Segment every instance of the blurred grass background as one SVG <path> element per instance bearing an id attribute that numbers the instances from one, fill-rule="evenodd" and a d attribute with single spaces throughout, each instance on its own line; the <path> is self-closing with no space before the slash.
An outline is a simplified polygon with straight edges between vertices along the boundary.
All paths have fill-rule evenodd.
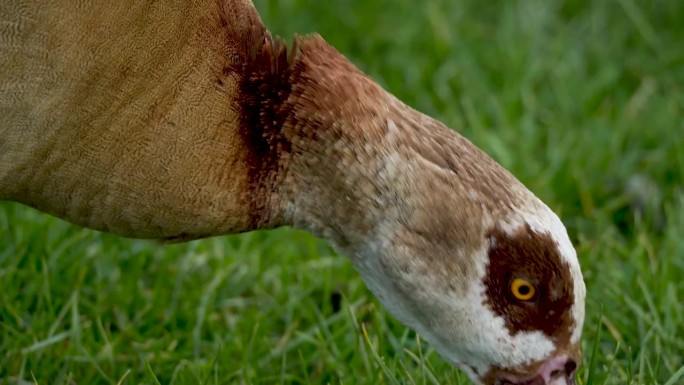
<path id="1" fill-rule="evenodd" d="M 684 142 L 684 2 L 678 0 L 636 1 L 523 0 L 519 1 L 433 0 L 340 0 L 336 1 L 260 0 L 255 2 L 270 30 L 290 40 L 295 33 L 317 32 L 399 98 L 462 133 L 508 168 L 563 217 L 578 251 L 588 288 L 587 320 L 583 337 L 584 357 L 579 384 L 684 384 Z M 468 384 L 467 380 L 382 310 L 346 260 L 309 235 L 287 229 L 218 238 L 171 246 L 124 239 L 78 228 L 15 204 L 0 203 L 0 383 L 87 384 Z"/>

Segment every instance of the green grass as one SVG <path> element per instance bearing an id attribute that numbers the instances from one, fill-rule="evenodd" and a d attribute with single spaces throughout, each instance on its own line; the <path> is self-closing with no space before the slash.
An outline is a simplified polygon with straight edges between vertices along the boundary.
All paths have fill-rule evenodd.
<path id="1" fill-rule="evenodd" d="M 398 97 L 463 133 L 513 172 L 562 216 L 576 245 L 588 287 L 587 320 L 583 336 L 584 361 L 579 374 L 579 384 L 684 384 L 684 81 L 684 1 L 611 0 L 600 1 L 558 0 L 485 1 L 473 0 L 351 0 L 341 1 L 263 0 L 256 3 L 269 27 L 282 36 L 317 31 Z M 85 230 L 9 202 L 0 204 L 0 384 L 20 380 L 50 384 L 468 384 L 467 380 L 380 308 L 346 259 L 309 235 L 285 229 L 164 246 L 153 242 L 133 241 Z"/>

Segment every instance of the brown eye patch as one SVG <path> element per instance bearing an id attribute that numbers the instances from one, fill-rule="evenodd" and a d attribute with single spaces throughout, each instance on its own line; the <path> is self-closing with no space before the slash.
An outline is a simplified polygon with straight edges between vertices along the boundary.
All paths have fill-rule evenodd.
<path id="1" fill-rule="evenodd" d="M 489 261 L 486 273 L 483 280 L 486 288 L 487 298 L 485 302 L 495 313 L 503 318 L 509 332 L 512 336 L 521 331 L 541 331 L 554 340 L 565 340 L 569 339 L 574 323 L 570 309 L 573 304 L 573 280 L 567 263 L 562 258 L 557 244 L 548 234 L 535 232 L 528 225 L 520 227 L 512 236 L 496 226 L 487 233 L 490 246 L 488 253 Z M 536 292 L 531 301 L 522 301 L 514 296 L 511 291 L 511 285 L 517 278 L 532 283 Z"/>

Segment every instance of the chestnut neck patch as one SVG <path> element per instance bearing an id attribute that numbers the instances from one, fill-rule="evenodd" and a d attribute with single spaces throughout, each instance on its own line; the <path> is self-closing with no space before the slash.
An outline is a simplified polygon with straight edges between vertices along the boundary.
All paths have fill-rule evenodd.
<path id="1" fill-rule="evenodd" d="M 498 316 L 502 317 L 511 336 L 522 331 L 541 331 L 555 342 L 568 343 L 574 326 L 571 309 L 574 302 L 574 284 L 569 265 L 561 257 L 558 245 L 549 234 L 536 233 L 527 224 L 512 235 L 497 227 L 490 230 L 486 235 L 490 245 L 488 253 L 489 261 L 484 280 L 487 298 L 485 302 Z M 535 295 L 528 300 L 522 300 L 515 297 L 510 286 L 515 279 L 523 279 L 534 285 Z"/>
<path id="2" fill-rule="evenodd" d="M 266 30 L 256 28 L 250 31 L 254 36 L 247 37 L 243 57 L 233 61 L 231 65 L 223 69 L 224 77 L 236 72 L 240 79 L 238 92 L 239 108 L 239 134 L 243 141 L 242 146 L 245 152 L 245 163 L 250 191 L 257 192 L 259 196 L 267 196 L 271 191 L 274 181 L 282 166 L 282 156 L 290 152 L 291 144 L 282 133 L 283 125 L 291 112 L 283 106 L 292 91 L 290 80 L 294 70 L 293 64 L 297 51 L 295 44 L 290 51 L 279 38 L 272 38 Z M 264 228 L 265 223 L 270 223 L 269 210 L 265 201 L 252 200 L 250 204 L 251 228 Z"/>

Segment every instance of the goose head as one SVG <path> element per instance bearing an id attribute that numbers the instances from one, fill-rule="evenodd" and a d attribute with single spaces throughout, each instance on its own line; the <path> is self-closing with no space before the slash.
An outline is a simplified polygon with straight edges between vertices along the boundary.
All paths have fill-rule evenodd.
<path id="1" fill-rule="evenodd" d="M 448 229 L 435 237 L 406 229 L 400 230 L 401 236 L 395 239 L 393 246 L 386 245 L 375 261 L 358 263 L 357 268 L 381 303 L 402 322 L 415 330 L 446 360 L 462 370 L 477 384 L 494 385 L 572 385 L 580 359 L 579 339 L 582 327 L 585 289 L 575 254 L 563 233 L 555 234 L 549 228 L 561 229 L 553 217 L 547 217 L 552 223 L 541 223 L 534 218 L 529 221 L 500 223 L 485 227 L 481 244 L 470 250 L 450 249 L 438 236 L 449 234 Z M 458 265 L 450 261 L 461 260 Z"/>
<path id="2" fill-rule="evenodd" d="M 465 222 L 470 228 L 465 230 L 454 221 L 453 208 L 448 200 L 427 202 L 410 215 L 386 222 L 380 228 L 379 242 L 370 245 L 354 258 L 358 271 L 383 305 L 399 320 L 416 331 L 446 360 L 463 371 L 477 384 L 494 385 L 573 385 L 575 373 L 580 361 L 579 341 L 584 318 L 585 287 L 575 252 L 559 219 L 539 201 L 533 201 L 534 210 L 517 209 L 496 220 L 486 215 Z M 439 209 L 422 213 L 427 208 Z"/>

